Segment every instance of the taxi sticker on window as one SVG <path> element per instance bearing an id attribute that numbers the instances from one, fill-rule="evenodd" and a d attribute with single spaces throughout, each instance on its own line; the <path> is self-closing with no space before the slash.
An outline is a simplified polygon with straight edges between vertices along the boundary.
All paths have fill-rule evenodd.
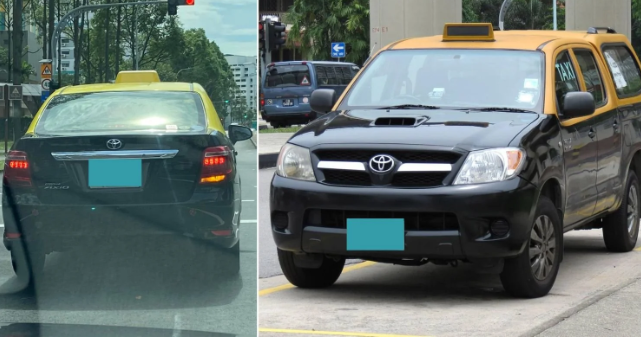
<path id="1" fill-rule="evenodd" d="M 525 78 L 527 79 L 524 80 L 524 88 L 527 89 L 538 89 L 539 84 L 538 79 Z"/>
<path id="2" fill-rule="evenodd" d="M 430 97 L 433 98 L 442 98 L 443 95 L 445 90 L 444 88 L 434 88 L 429 94 Z"/>
<path id="3" fill-rule="evenodd" d="M 518 96 L 517 101 L 520 103 L 533 103 L 534 99 L 534 94 L 533 94 L 529 92 L 521 91 Z"/>
<path id="4" fill-rule="evenodd" d="M 308 79 L 307 76 L 304 76 L 304 77 L 301 82 L 300 85 L 308 85 L 310 84 Z"/>

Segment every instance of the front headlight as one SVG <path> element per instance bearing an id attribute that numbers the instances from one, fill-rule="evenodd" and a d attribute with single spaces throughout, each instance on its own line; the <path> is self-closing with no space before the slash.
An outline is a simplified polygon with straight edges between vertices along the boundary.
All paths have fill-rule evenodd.
<path id="1" fill-rule="evenodd" d="M 516 148 L 495 148 L 471 152 L 466 159 L 455 180 L 454 185 L 474 184 L 494 182 L 507 180 L 516 176 L 519 172 L 524 162 L 525 154 L 523 150 Z"/>
<path id="2" fill-rule="evenodd" d="M 277 169 L 276 173 L 280 176 L 294 179 L 310 181 L 316 181 L 315 176 L 313 171 L 310 153 L 309 149 L 286 143 L 282 148 L 277 161 Z"/>

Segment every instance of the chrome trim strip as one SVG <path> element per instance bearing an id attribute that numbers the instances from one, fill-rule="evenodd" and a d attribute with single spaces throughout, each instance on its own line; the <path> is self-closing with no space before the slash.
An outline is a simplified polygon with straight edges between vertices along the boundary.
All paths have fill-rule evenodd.
<path id="1" fill-rule="evenodd" d="M 452 165 L 444 163 L 403 163 L 398 170 L 398 172 L 443 172 L 452 171 Z"/>
<path id="2" fill-rule="evenodd" d="M 178 154 L 179 150 L 127 150 L 123 151 L 94 151 L 72 152 L 52 152 L 51 155 L 58 161 L 76 161 L 94 159 L 168 159 L 173 158 Z"/>
<path id="3" fill-rule="evenodd" d="M 320 161 L 318 164 L 318 169 L 328 169 L 345 170 L 362 171 L 366 171 L 364 163 L 360 162 L 335 161 Z"/>

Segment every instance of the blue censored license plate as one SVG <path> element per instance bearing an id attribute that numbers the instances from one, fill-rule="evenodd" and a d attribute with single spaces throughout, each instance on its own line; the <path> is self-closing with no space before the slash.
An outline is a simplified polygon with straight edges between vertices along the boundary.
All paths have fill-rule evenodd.
<path id="1" fill-rule="evenodd" d="M 405 236 L 404 229 L 404 219 L 347 219 L 347 251 L 403 251 L 405 246 L 404 243 Z"/>
<path id="2" fill-rule="evenodd" d="M 88 177 L 88 184 L 90 188 L 136 188 L 142 186 L 142 160 L 138 159 L 98 159 L 96 160 L 89 160 L 88 167 L 89 174 Z"/>

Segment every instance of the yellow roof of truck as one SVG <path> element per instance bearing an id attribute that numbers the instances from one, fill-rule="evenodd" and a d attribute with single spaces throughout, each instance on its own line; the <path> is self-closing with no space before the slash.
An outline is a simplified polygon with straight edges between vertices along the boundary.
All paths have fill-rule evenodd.
<path id="1" fill-rule="evenodd" d="M 487 29 L 487 35 L 469 35 L 464 37 L 456 36 L 437 35 L 433 36 L 410 38 L 398 41 L 389 45 L 385 49 L 392 49 L 396 50 L 400 49 L 459 48 L 507 49 L 526 50 L 530 50 L 534 51 L 540 49 L 547 43 L 557 40 L 564 43 L 581 42 L 594 42 L 598 40 L 608 40 L 613 38 L 619 40 L 625 36 L 621 34 L 612 33 L 606 34 L 596 34 L 585 31 L 569 31 L 535 30 L 494 31 L 490 24 L 473 24 L 466 23 L 462 24 L 449 24 L 445 25 L 444 34 L 449 27 L 465 28 L 474 27 L 482 27 Z"/>

